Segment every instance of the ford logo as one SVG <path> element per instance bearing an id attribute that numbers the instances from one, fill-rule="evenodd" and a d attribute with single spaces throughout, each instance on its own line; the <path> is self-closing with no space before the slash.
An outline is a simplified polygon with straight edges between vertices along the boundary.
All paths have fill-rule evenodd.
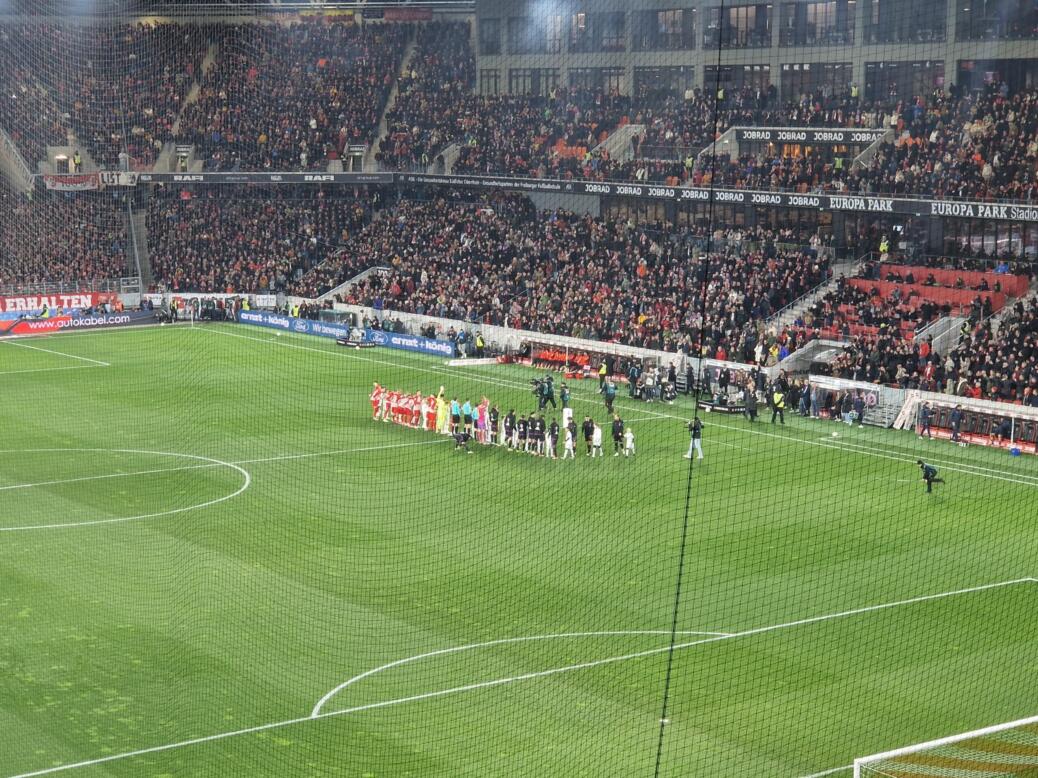
<path id="1" fill-rule="evenodd" d="M 388 341 L 388 337 L 382 332 L 375 331 L 371 333 L 370 337 L 370 341 L 378 345 L 385 345 Z"/>

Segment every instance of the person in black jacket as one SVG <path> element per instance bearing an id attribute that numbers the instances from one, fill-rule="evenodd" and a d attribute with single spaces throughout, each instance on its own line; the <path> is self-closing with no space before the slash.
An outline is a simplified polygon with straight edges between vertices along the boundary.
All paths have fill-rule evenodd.
<path id="1" fill-rule="evenodd" d="M 961 405 L 956 405 L 952 412 L 951 412 L 949 420 L 952 433 L 951 438 L 952 442 L 959 442 L 962 422 L 964 416 Z"/>
<path id="2" fill-rule="evenodd" d="M 592 441 L 595 425 L 590 416 L 585 416 L 585 419 L 582 424 L 582 432 L 585 440 L 587 452 L 587 456 L 591 456 L 592 446 Z"/>
<path id="3" fill-rule="evenodd" d="M 614 414 L 611 427 L 613 443 L 614 443 L 614 458 L 619 456 L 623 446 L 623 440 L 625 428 L 624 423 L 618 414 Z"/>
<path id="4" fill-rule="evenodd" d="M 944 483 L 943 479 L 937 477 L 938 473 L 937 468 L 932 465 L 926 464 L 923 460 L 918 459 L 917 464 L 921 469 L 923 481 L 927 484 L 927 493 L 931 493 L 933 483 Z"/>
<path id="5" fill-rule="evenodd" d="M 702 442 L 701 444 L 703 424 L 697 415 L 694 419 L 689 421 L 687 425 L 687 429 L 690 435 L 690 444 L 687 452 L 684 458 L 691 459 L 694 450 L 697 454 L 697 460 L 703 460 Z"/>

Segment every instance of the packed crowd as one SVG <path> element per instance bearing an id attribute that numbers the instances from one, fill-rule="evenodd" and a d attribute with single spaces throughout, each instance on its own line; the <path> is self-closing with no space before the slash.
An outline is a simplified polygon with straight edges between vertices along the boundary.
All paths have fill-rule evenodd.
<path id="1" fill-rule="evenodd" d="M 996 332 L 990 322 L 985 321 L 963 337 L 958 347 L 948 358 L 957 380 L 952 390 L 959 394 L 969 394 L 987 399 L 1019 402 L 1038 407 L 1038 296 L 1031 296 L 1029 300 L 1019 300 L 1014 303 Z"/>
<path id="2" fill-rule="evenodd" d="M 80 193 L 73 195 L 41 193 L 31 200 L 0 185 L 0 287 L 13 288 L 44 284 L 86 282 L 122 277 L 128 274 L 128 246 L 125 204 L 116 196 L 106 193 Z"/>
<path id="3" fill-rule="evenodd" d="M 67 96 L 70 123 L 80 143 L 87 146 L 98 164 L 112 169 L 118 165 L 120 152 L 128 154 L 134 168 L 151 168 L 171 131 L 205 55 L 210 30 L 196 25 L 139 23 L 135 25 L 99 27 L 86 37 L 73 28 L 53 27 L 44 31 L 50 46 L 64 54 L 54 62 L 60 67 L 47 67 L 45 75 L 39 76 L 50 89 Z"/>
<path id="4" fill-rule="evenodd" d="M 0 28 L 0 125 L 11 134 L 30 166 L 46 158 L 46 145 L 66 145 L 70 129 L 99 164 L 115 168 L 121 152 L 126 152 L 136 167 L 152 166 L 163 141 L 169 138 L 172 127 L 204 56 L 210 31 L 195 25 L 141 23 L 131 25 L 95 26 L 87 36 L 75 28 L 58 25 L 34 24 Z M 31 37 L 34 49 L 30 54 L 24 47 Z"/>
<path id="5" fill-rule="evenodd" d="M 241 189 L 230 197 L 226 191 L 204 190 L 194 196 L 173 191 L 153 198 L 148 205 L 147 218 L 150 261 L 155 281 L 171 291 L 194 292 L 264 292 L 285 290 L 290 282 L 331 255 L 367 220 L 369 204 L 350 196 L 317 194 L 286 188 L 266 190 Z"/>
<path id="6" fill-rule="evenodd" d="M 266 169 L 307 170 L 324 168 L 330 160 L 340 158 L 348 145 L 372 142 L 412 27 L 405 25 L 359 25 L 319 21 L 282 25 L 247 24 L 223 29 L 216 61 L 203 77 L 198 100 L 184 110 L 176 140 L 194 144 L 210 169 Z"/>
<path id="7" fill-rule="evenodd" d="M 916 300 L 914 305 L 897 305 L 897 301 L 842 279 L 836 290 L 815 304 L 797 324 L 805 326 L 804 337 L 832 336 L 834 331 L 847 341 L 842 353 L 831 365 L 832 374 L 843 378 L 978 398 L 1038 404 L 1038 302 L 1038 298 L 1009 300 L 1000 327 L 993 326 L 991 294 L 999 294 L 984 281 L 970 289 L 962 278 L 952 288 L 975 295 L 969 307 L 954 311 L 948 303 L 940 304 L 928 299 Z M 957 347 L 943 357 L 934 351 L 931 338 L 913 339 L 912 332 L 939 315 L 965 315 Z M 888 271 L 884 280 L 937 287 L 932 273 L 925 278 L 901 277 Z"/>
<path id="8" fill-rule="evenodd" d="M 528 176 L 552 178 L 597 177 L 599 165 L 608 164 L 608 157 L 591 151 L 625 120 L 630 110 L 631 98 L 594 89 L 557 87 L 546 97 L 519 95 L 491 95 L 475 96 L 466 103 L 457 119 L 462 129 L 460 155 L 452 171 L 456 173 Z"/>
<path id="9" fill-rule="evenodd" d="M 409 65 L 398 81 L 398 96 L 386 115 L 387 135 L 380 140 L 376 158 L 381 166 L 392 169 L 426 168 L 445 146 L 461 137 L 462 130 L 458 108 L 471 101 L 475 75 L 475 60 L 469 42 L 471 32 L 469 23 L 439 22 L 422 26 L 418 29 L 415 52 Z"/>
<path id="10" fill-rule="evenodd" d="M 377 160 L 388 169 L 429 166 L 446 146 L 457 142 L 460 153 L 452 172 L 601 180 L 608 179 L 781 190 L 911 194 L 1031 201 L 1038 195 L 1038 89 L 1010 93 L 1005 84 L 995 82 L 980 92 L 944 92 L 873 101 L 826 89 L 781 102 L 774 86 L 688 91 L 641 90 L 630 96 L 575 86 L 554 86 L 544 95 L 478 95 L 474 89 L 475 64 L 468 23 L 436 22 L 422 26 L 309 21 L 290 24 L 193 25 L 147 23 L 99 26 L 85 37 L 69 26 L 0 27 L 0 122 L 32 163 L 44 157 L 47 144 L 65 144 L 68 129 L 99 163 L 113 167 L 125 150 L 138 168 L 152 165 L 164 141 L 193 143 L 210 169 L 319 169 L 343 155 L 347 146 L 372 143 L 394 81 L 399 95 L 387 114 L 387 132 L 378 142 Z M 862 165 L 817 153 L 788 157 L 768 146 L 715 160 L 695 159 L 715 135 L 735 126 L 795 126 L 892 128 L 895 136 Z M 642 127 L 621 155 L 595 149 L 608 135 L 627 122 Z M 398 79 L 403 51 L 416 35 L 415 56 Z M 21 41 L 30 33 L 41 53 L 27 53 Z M 202 63 L 211 45 L 214 58 L 202 74 Z M 194 84 L 200 85 L 197 102 L 186 99 Z"/>
<path id="11" fill-rule="evenodd" d="M 67 136 L 62 114 L 54 95 L 35 78 L 33 63 L 27 61 L 17 42 L 25 39 L 30 29 L 27 25 L 8 26 L 0 26 L 0 127 L 6 131 L 29 164 L 46 157 L 46 145 L 65 145 Z"/>
<path id="12" fill-rule="evenodd" d="M 717 358 L 752 359 L 759 340 L 758 324 L 826 278 L 829 263 L 808 250 L 776 248 L 777 235 L 761 229 L 753 249 L 738 243 L 706 256 L 687 230 L 668 228 L 658 231 L 637 227 L 625 221 L 581 216 L 565 212 L 535 214 L 527 200 L 509 197 L 484 206 L 460 203 L 404 201 L 379 215 L 352 239 L 340 258 L 328 262 L 296 287 L 297 293 L 313 296 L 372 267 L 388 267 L 390 272 L 372 274 L 343 293 L 342 301 L 384 310 L 396 310 L 669 350 L 704 351 Z"/>

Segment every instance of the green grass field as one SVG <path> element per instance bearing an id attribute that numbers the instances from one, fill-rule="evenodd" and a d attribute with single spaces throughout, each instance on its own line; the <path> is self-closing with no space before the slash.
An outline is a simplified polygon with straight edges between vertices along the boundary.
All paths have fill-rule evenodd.
<path id="1" fill-rule="evenodd" d="M 384 350 L 348 351 L 329 341 L 234 325 L 80 333 L 0 344 L 0 776 L 56 774 L 88 778 L 104 776 L 654 776 L 686 497 L 689 501 L 687 552 L 659 776 L 847 776 L 853 758 L 1037 713 L 1034 674 L 1038 625 L 1037 460 L 916 438 L 903 433 L 788 418 L 785 426 L 706 415 L 705 462 L 685 461 L 689 405 L 618 404 L 637 436 L 638 457 L 554 462 L 477 446 L 474 456 L 455 454 L 446 438 L 370 421 L 370 383 L 495 400 L 502 408 L 532 409 L 528 369 L 496 366 L 449 368 L 440 360 Z M 935 460 L 948 482 L 927 496 L 913 461 L 921 455 Z M 574 409 L 606 419 L 591 383 L 576 387 Z"/>

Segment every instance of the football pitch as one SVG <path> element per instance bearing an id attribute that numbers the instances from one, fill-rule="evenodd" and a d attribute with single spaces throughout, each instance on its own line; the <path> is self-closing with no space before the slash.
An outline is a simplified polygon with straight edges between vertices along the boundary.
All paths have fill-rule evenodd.
<path id="1" fill-rule="evenodd" d="M 787 417 L 784 425 L 706 413 L 703 463 L 685 460 L 691 401 L 648 405 L 621 397 L 617 407 L 636 435 L 637 456 L 588 459 L 579 441 L 576 461 L 553 461 L 478 445 L 465 457 L 443 436 L 372 421 L 368 396 L 373 380 L 393 389 L 490 400 L 503 410 L 533 411 L 532 369 L 512 366 L 447 367 L 442 360 L 379 349 L 347 350 L 327 340 L 231 325 L 131 329 L 0 342 L 0 776 L 526 776 L 848 776 L 854 758 L 1038 713 L 1034 667 L 1038 638 L 1037 459 L 917 439 L 910 434 Z M 574 381 L 573 409 L 608 425 L 595 383 Z M 927 495 L 914 460 L 934 461 L 946 482 Z"/>

